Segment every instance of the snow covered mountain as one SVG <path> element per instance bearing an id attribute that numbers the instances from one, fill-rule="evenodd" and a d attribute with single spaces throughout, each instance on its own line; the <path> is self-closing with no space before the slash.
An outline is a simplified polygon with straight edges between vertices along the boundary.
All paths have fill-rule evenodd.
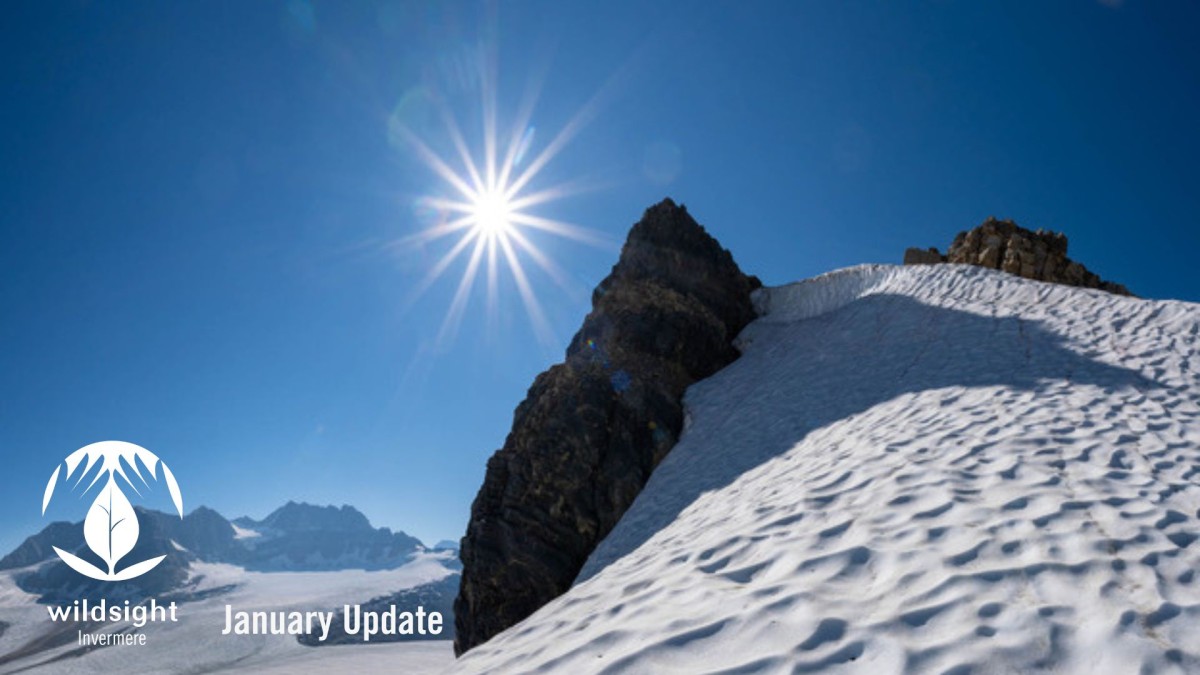
<path id="1" fill-rule="evenodd" d="M 394 532 L 385 527 L 375 529 L 363 514 L 352 507 L 316 506 L 304 503 L 288 502 L 259 522 L 243 516 L 233 521 L 236 540 L 246 553 L 239 563 L 250 569 L 265 571 L 295 570 L 364 569 L 385 569 L 393 567 L 407 556 L 425 548 L 419 540 L 400 531 Z"/>
<path id="2" fill-rule="evenodd" d="M 1200 305 L 1143 300 L 1032 281 L 977 267 L 940 265 L 925 267 L 862 266 L 755 293 L 759 316 L 737 339 L 742 358 L 688 390 L 685 432 L 615 528 L 593 553 L 570 591 L 459 659 L 453 672 L 694 673 L 768 672 L 941 673 L 1049 671 L 1071 673 L 1200 672 L 1200 368 Z"/>
<path id="3" fill-rule="evenodd" d="M 219 636 L 224 605 L 306 610 L 424 595 L 430 589 L 454 589 L 457 568 L 450 550 L 415 551 L 396 570 L 258 571 L 207 556 L 263 556 L 264 565 L 327 564 L 347 551 L 377 550 L 340 544 L 315 561 L 290 546 L 340 529 L 369 538 L 356 513 L 291 505 L 259 521 L 238 518 L 225 528 L 208 513 L 172 536 L 191 595 L 184 622 L 155 626 L 154 639 L 171 648 L 130 652 L 77 649 L 71 635 L 45 634 L 44 609 L 17 579 L 44 566 L 42 553 L 72 535 L 70 527 L 52 526 L 5 559 L 11 569 L 0 574 L 0 672 L 333 672 L 614 673 L 844 672 L 849 673 L 1200 672 L 1200 542 L 1200 305 L 1144 300 L 1032 281 L 973 266 L 857 267 L 754 294 L 759 316 L 737 339 L 742 358 L 687 390 L 685 431 L 618 524 L 591 555 L 571 590 L 452 663 L 449 642 L 314 648 L 277 636 Z"/>
<path id="4" fill-rule="evenodd" d="M 352 569 L 389 569 L 401 566 L 410 555 L 426 549 L 419 540 L 403 532 L 373 527 L 362 513 L 349 506 L 334 507 L 289 502 L 259 521 L 244 516 L 231 522 L 212 509 L 202 505 L 181 519 L 161 512 L 137 507 L 136 512 L 143 532 L 132 560 L 167 554 L 162 570 L 142 578 L 142 582 L 125 587 L 144 587 L 132 596 L 146 597 L 170 590 L 186 576 L 181 570 L 192 560 L 233 564 L 255 571 L 310 571 Z M 15 551 L 0 559 L 0 570 L 22 567 L 45 561 L 56 563 L 38 571 L 44 582 L 26 576 L 26 590 L 49 593 L 69 600 L 97 590 L 64 583 L 64 579 L 77 577 L 63 565 L 58 563 L 52 547 L 57 546 L 86 558 L 93 555 L 84 544 L 81 523 L 55 522 L 24 541 Z"/>

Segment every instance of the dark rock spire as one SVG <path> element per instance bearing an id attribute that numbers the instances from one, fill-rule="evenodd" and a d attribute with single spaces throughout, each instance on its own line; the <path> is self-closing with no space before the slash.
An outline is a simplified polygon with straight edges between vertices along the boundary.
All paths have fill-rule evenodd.
<path id="1" fill-rule="evenodd" d="M 649 209 L 630 232 L 618 262 L 593 293 L 593 308 L 569 345 L 565 361 L 540 374 L 515 412 L 513 427 L 502 448 L 491 457 L 462 542 L 463 579 L 455 605 L 456 625 L 455 653 L 460 654 L 518 622 L 569 588 L 589 555 L 627 510 L 655 468 L 676 442 L 683 425 L 682 396 L 689 385 L 716 372 L 738 356 L 731 341 L 754 316 L 749 293 L 761 285 L 757 278 L 743 274 L 729 253 L 680 206 L 667 199 Z"/>

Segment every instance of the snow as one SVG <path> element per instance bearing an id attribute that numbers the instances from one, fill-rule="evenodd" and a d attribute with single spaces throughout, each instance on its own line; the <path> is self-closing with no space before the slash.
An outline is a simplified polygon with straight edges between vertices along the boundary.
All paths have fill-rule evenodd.
<path id="1" fill-rule="evenodd" d="M 0 624 L 8 626 L 0 632 L 0 657 L 35 638 L 45 627 L 46 609 L 42 606 L 36 604 L 37 596 L 21 590 L 13 581 L 16 575 L 32 571 L 33 567 L 26 567 L 7 571 L 0 575 Z M 0 665 L 0 672 L 8 672 L 8 666 Z"/>
<path id="2" fill-rule="evenodd" d="M 399 673 L 415 675 L 443 672 L 454 659 L 452 641 L 447 640 L 420 642 L 371 644 L 360 646 L 341 646 L 300 650 L 293 650 L 287 654 L 276 655 L 270 662 L 259 662 L 243 671 L 257 675 L 328 675 L 332 673 Z"/>
<path id="3" fill-rule="evenodd" d="M 98 672 L 143 673 L 280 673 L 383 672 L 397 668 L 414 673 L 439 672 L 454 659 L 449 640 L 421 643 L 392 643 L 311 647 L 300 645 L 293 636 L 261 635 L 223 635 L 226 603 L 238 611 L 327 611 L 440 579 L 452 573 L 445 565 L 451 560 L 450 554 L 417 554 L 411 562 L 397 569 L 380 571 L 348 570 L 325 572 L 250 572 L 234 565 L 197 562 L 190 568 L 197 581 L 196 591 L 235 587 L 200 600 L 179 605 L 177 623 L 151 623 L 141 630 L 148 637 L 146 646 L 104 648 L 22 672 L 77 674 Z M 0 656 L 13 651 L 50 627 L 44 606 L 34 604 L 35 598 L 14 587 L 11 573 L 0 576 L 0 620 L 14 624 L 0 639 Z M 63 647 L 42 652 L 22 661 L 0 665 L 0 672 L 44 663 L 78 647 L 74 639 Z M 124 624 L 107 624 L 102 632 L 115 632 Z"/>
<path id="4" fill-rule="evenodd" d="M 238 526 L 237 524 L 231 523 L 234 531 L 234 538 L 238 540 L 255 538 L 262 536 L 260 532 L 251 529 Z"/>
<path id="5" fill-rule="evenodd" d="M 687 391 L 688 427 L 626 515 L 592 555 L 572 590 L 459 660 L 451 672 L 704 673 L 824 671 L 846 673 L 1200 672 L 1200 385 L 1200 305 L 1144 300 L 1035 282 L 976 267 L 941 266 L 862 266 L 757 293 L 761 316 L 738 337 L 743 358 Z"/>

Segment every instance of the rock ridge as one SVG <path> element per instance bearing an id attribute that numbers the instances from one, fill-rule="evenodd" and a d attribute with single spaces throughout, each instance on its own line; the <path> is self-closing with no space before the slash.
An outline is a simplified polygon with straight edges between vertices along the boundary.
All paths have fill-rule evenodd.
<path id="1" fill-rule="evenodd" d="M 744 275 L 728 252 L 689 215 L 685 207 L 667 199 L 648 209 L 630 231 L 617 264 L 592 294 L 593 308 L 570 343 L 564 361 L 539 375 L 514 413 L 514 425 L 502 448 L 489 459 L 485 479 L 476 497 L 461 548 L 463 577 L 455 608 L 456 627 L 455 652 L 461 654 L 526 617 L 569 588 L 588 557 L 633 502 L 653 470 L 674 445 L 683 427 L 682 395 L 689 385 L 716 372 L 739 356 L 732 341 L 755 316 L 749 293 L 762 285 L 756 277 Z"/>
<path id="2" fill-rule="evenodd" d="M 950 263 L 967 264 L 1001 270 L 1025 278 L 1079 287 L 1100 289 L 1114 294 L 1130 296 L 1131 292 L 1123 285 L 1104 280 L 1081 264 L 1067 257 L 1068 240 L 1065 234 L 1043 230 L 1032 231 L 1019 226 L 1011 220 L 1000 220 L 991 216 L 975 229 L 958 233 L 944 256 L 935 248 L 926 249 L 908 248 L 904 256 L 904 265 Z"/>

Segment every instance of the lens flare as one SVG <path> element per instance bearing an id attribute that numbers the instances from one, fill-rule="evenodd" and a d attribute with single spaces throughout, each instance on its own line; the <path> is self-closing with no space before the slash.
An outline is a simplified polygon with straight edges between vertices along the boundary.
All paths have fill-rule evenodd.
<path id="1" fill-rule="evenodd" d="M 614 241 L 587 228 L 530 213 L 530 209 L 591 188 L 576 182 L 533 191 L 529 186 L 592 116 L 595 101 L 589 101 L 541 151 L 535 150 L 533 128 L 529 123 L 538 91 L 530 89 L 501 151 L 497 129 L 494 78 L 486 75 L 495 69 L 483 68 L 482 87 L 483 134 L 482 161 L 478 163 L 447 103 L 439 98 L 437 102 L 459 168 L 430 148 L 429 143 L 401 122 L 391 129 L 446 186 L 454 196 L 424 196 L 418 202 L 423 210 L 433 209 L 441 216 L 433 223 L 398 243 L 420 246 L 457 235 L 457 240 L 431 267 L 412 292 L 410 302 L 422 295 L 464 255 L 467 261 L 437 338 L 440 344 L 454 339 L 482 267 L 486 270 L 485 279 L 488 316 L 494 315 L 499 303 L 499 268 L 505 268 L 515 285 L 536 336 L 543 345 L 552 345 L 556 342 L 525 265 L 530 261 L 561 288 L 571 290 L 568 276 L 526 234 L 532 230 L 604 248 L 617 248 Z"/>

